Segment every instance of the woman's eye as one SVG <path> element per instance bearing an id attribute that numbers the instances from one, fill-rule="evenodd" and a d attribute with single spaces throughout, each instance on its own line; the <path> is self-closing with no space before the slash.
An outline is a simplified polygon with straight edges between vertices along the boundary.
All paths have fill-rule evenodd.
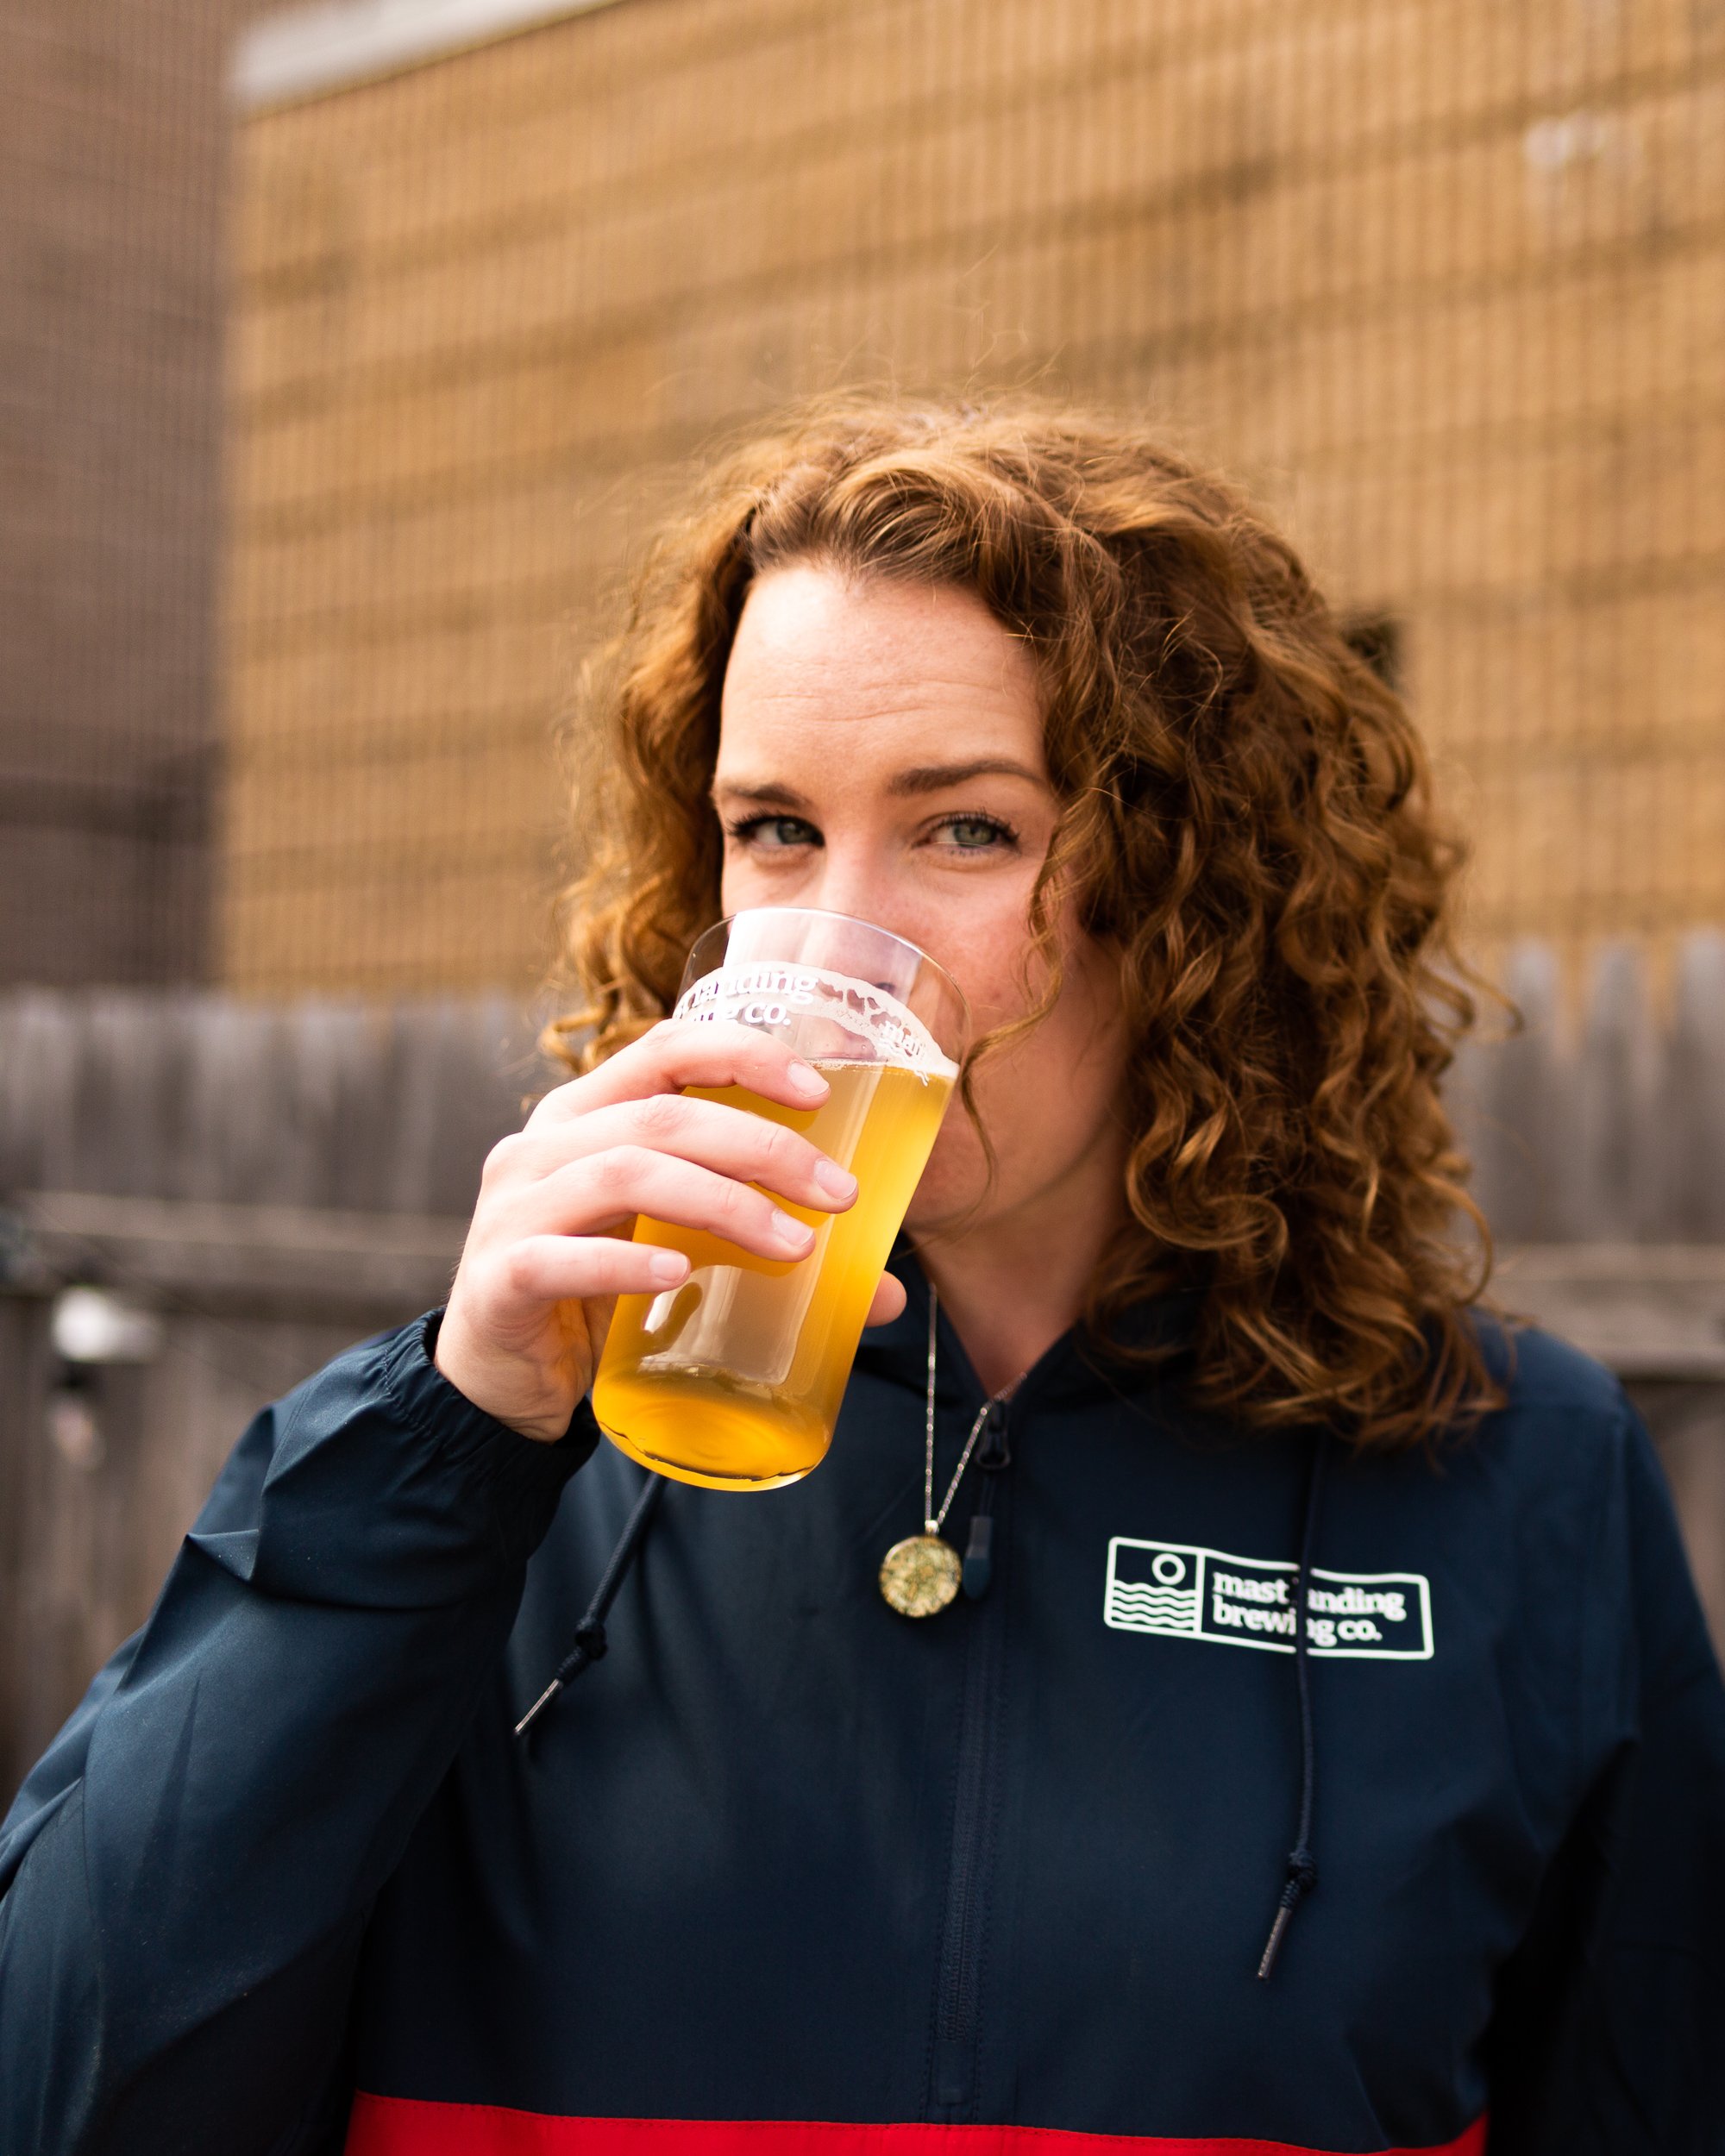
<path id="1" fill-rule="evenodd" d="M 1007 826 L 989 818 L 972 816 L 948 818 L 941 827 L 948 835 L 950 843 L 960 850 L 987 850 L 1010 841 L 1013 835 Z"/>
<path id="2" fill-rule="evenodd" d="M 729 826 L 731 837 L 742 843 L 773 849 L 820 843 L 819 835 L 813 826 L 800 818 L 786 816 L 761 815 L 741 820 Z"/>

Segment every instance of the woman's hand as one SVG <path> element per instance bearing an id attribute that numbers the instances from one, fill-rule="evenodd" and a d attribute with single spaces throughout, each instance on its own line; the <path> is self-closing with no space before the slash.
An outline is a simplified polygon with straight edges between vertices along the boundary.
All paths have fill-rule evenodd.
<path id="1" fill-rule="evenodd" d="M 828 1096 L 827 1082 L 781 1039 L 742 1024 L 665 1022 L 586 1075 L 558 1087 L 538 1104 L 521 1133 L 504 1138 L 487 1156 L 478 1202 L 438 1337 L 435 1359 L 438 1369 L 475 1405 L 524 1436 L 550 1443 L 561 1436 L 590 1384 L 618 1294 L 662 1292 L 688 1276 L 688 1259 L 661 1245 L 627 1240 L 637 1213 L 713 1233 L 768 1259 L 800 1259 L 813 1248 L 815 1232 L 774 1205 L 752 1182 L 804 1206 L 837 1213 L 855 1202 L 856 1179 L 799 1133 L 729 1104 L 680 1098 L 681 1087 L 738 1086 L 797 1109 L 815 1108 Z M 888 1275 L 878 1287 L 869 1321 L 878 1322 L 903 1308 L 903 1290 Z"/>

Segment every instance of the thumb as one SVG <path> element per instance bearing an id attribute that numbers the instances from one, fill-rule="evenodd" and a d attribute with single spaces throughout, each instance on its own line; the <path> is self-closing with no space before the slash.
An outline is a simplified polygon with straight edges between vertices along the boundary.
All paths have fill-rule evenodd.
<path id="1" fill-rule="evenodd" d="M 890 1322 L 902 1313 L 906 1303 L 906 1292 L 902 1283 L 889 1271 L 882 1275 L 875 1288 L 869 1313 L 864 1321 L 866 1326 L 874 1326 Z"/>

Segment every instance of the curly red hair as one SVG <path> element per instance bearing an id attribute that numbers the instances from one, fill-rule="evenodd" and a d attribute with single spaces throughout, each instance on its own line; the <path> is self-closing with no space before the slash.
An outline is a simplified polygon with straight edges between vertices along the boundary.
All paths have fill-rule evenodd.
<path id="1" fill-rule="evenodd" d="M 720 830 L 711 801 L 724 670 L 752 579 L 794 561 L 971 591 L 1037 655 L 1044 686 L 1047 763 L 1063 812 L 1028 923 L 1047 985 L 1036 1010 L 973 1048 L 966 1075 L 1007 1036 L 1036 1023 L 1060 991 L 1051 893 L 1075 889 L 1084 928 L 1118 951 L 1138 1120 L 1125 1178 L 1127 1220 L 1091 1279 L 1083 1320 L 1105 1340 L 1122 1312 L 1175 1284 L 1201 1286 L 1190 1388 L 1198 1402 L 1258 1428 L 1324 1424 L 1360 1445 L 1414 1442 L 1499 1401 L 1468 1307 L 1482 1288 L 1490 1249 L 1438 1087 L 1474 1009 L 1452 940 L 1452 893 L 1461 852 L 1434 819 L 1422 749 L 1402 701 L 1354 652 L 1293 551 L 1233 487 L 1128 425 L 1020 403 L 986 409 L 851 398 L 806 411 L 730 454 L 649 560 L 598 696 L 604 758 L 591 867 L 565 896 L 565 950 L 590 1003 L 549 1037 L 569 1064 L 589 1068 L 668 1011 L 689 943 L 719 915 Z M 1477 1232 L 1471 1259 L 1452 1237 L 1464 1214 Z"/>

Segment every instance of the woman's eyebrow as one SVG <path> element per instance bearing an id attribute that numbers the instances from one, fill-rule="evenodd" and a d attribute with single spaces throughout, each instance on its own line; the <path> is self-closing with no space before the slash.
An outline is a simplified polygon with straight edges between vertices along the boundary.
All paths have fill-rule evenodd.
<path id="1" fill-rule="evenodd" d="M 1042 775 L 1014 759 L 994 757 L 982 757 L 950 763 L 913 767 L 894 774 L 886 786 L 888 794 L 897 797 L 924 795 L 963 784 L 982 775 L 1004 775 L 1019 778 L 1039 787 L 1047 783 Z M 775 781 L 756 781 L 724 777 L 714 780 L 711 790 L 713 798 L 783 805 L 804 811 L 812 806 L 808 798 L 787 785 Z"/>
<path id="2" fill-rule="evenodd" d="M 982 775 L 1008 775 L 1020 778 L 1039 787 L 1045 783 L 1043 776 L 1016 760 L 994 757 L 982 757 L 954 763 L 914 767 L 895 774 L 888 783 L 888 793 L 896 796 L 924 794 L 961 784 Z"/>
<path id="3" fill-rule="evenodd" d="M 741 801 L 751 801 L 786 805 L 797 809 L 808 809 L 812 805 L 808 799 L 787 786 L 775 782 L 752 782 L 722 778 L 714 780 L 710 791 L 715 801 L 721 797 Z"/>

